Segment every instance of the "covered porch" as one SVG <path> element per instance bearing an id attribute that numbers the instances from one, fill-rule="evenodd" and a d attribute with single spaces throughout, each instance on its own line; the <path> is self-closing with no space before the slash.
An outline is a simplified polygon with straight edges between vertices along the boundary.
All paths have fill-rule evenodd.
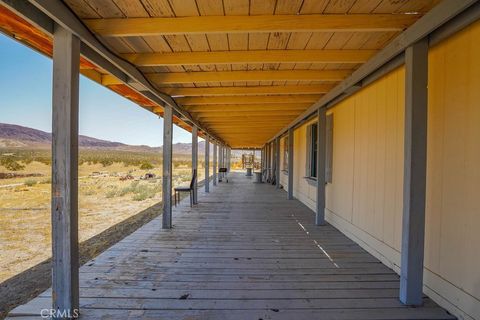
<path id="1" fill-rule="evenodd" d="M 455 319 L 426 296 L 422 307 L 409 307 L 399 302 L 399 276 L 351 240 L 330 225 L 314 226 L 313 212 L 299 201 L 286 199 L 285 192 L 265 183 L 253 183 L 254 179 L 236 171 L 230 175 L 229 183 L 220 183 L 207 194 L 199 192 L 199 204 L 190 209 L 187 199 L 173 210 L 173 229 L 161 229 L 161 218 L 155 219 L 80 268 L 80 312 L 83 319 L 123 319 L 127 318 L 178 319 Z M 51 307 L 51 291 L 49 290 L 27 304 L 16 308 L 9 314 L 12 319 L 38 318 L 40 311 Z"/>

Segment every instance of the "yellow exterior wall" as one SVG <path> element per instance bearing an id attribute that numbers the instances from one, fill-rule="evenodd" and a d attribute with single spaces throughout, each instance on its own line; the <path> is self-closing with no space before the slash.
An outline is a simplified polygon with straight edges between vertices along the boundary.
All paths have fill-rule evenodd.
<path id="1" fill-rule="evenodd" d="M 431 290 L 439 293 L 475 319 L 480 319 L 480 40 L 480 21 L 431 49 L 429 53 L 429 109 L 427 187 L 426 248 L 425 265 L 428 270 L 426 280 Z"/>
<path id="2" fill-rule="evenodd" d="M 425 263 L 425 293 L 461 319 L 480 319 L 480 40 L 480 21 L 429 50 L 429 99 L 427 189 Z M 404 84 L 405 73 L 403 67 L 395 70 L 354 95 L 341 102 L 328 112 L 334 114 L 333 143 L 333 182 L 327 185 L 326 217 L 329 222 L 397 272 L 400 266 L 402 218 L 403 169 Z M 307 128 L 308 122 L 294 131 L 294 196 L 315 211 L 315 188 L 305 180 Z M 286 189 L 288 176 L 282 172 L 281 183 Z M 283 142 L 281 148 L 283 162 Z"/>

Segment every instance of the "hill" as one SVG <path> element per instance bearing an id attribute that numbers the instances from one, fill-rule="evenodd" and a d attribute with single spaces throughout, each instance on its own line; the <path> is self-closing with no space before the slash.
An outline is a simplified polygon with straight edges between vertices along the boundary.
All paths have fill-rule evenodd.
<path id="1" fill-rule="evenodd" d="M 47 132 L 27 127 L 11 124 L 0 123 L 0 148 L 12 148 L 35 149 L 45 149 L 50 148 L 51 144 L 52 134 Z M 79 147 L 83 149 L 110 150 L 144 152 L 162 152 L 163 147 L 151 147 L 143 145 L 130 145 L 118 142 L 109 141 L 81 135 L 79 137 Z M 191 143 L 177 143 L 173 145 L 173 152 L 176 154 L 191 154 Z M 199 144 L 199 153 L 204 153 L 205 149 L 205 144 L 201 141 Z"/>

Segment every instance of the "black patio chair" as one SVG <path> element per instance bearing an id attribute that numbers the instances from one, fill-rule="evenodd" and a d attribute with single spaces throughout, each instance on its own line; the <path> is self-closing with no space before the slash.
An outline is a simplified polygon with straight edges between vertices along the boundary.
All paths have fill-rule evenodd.
<path id="1" fill-rule="evenodd" d="M 222 181 L 224 177 L 226 181 L 228 184 L 228 178 L 227 173 L 228 175 L 228 169 L 224 167 L 220 167 L 219 170 L 220 175 L 219 182 L 223 182 Z M 223 173 L 223 178 L 222 176 Z"/>
<path id="2" fill-rule="evenodd" d="M 190 205 L 192 208 L 193 204 L 193 192 L 194 190 L 197 173 L 197 171 L 195 168 L 193 171 L 193 175 L 190 184 L 190 186 L 182 186 L 174 188 L 174 195 L 175 201 L 174 199 L 175 205 L 176 207 L 177 205 L 177 193 L 178 195 L 178 202 L 180 202 L 180 193 L 183 192 L 189 192 L 190 194 Z"/>

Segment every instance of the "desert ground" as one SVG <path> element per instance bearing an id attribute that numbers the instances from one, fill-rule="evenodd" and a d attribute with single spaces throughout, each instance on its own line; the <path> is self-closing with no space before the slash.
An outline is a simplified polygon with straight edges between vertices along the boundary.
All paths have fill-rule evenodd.
<path id="1" fill-rule="evenodd" d="M 33 266 L 51 256 L 51 228 L 50 215 L 51 169 L 46 152 L 0 150 L 3 160 L 0 166 L 0 282 Z M 79 170 L 79 240 L 83 241 L 150 206 L 161 200 L 162 183 L 161 178 L 161 157 L 157 154 L 144 154 L 124 152 L 114 152 L 115 157 L 102 155 L 95 151 L 81 151 Z M 174 155 L 174 186 L 187 185 L 191 178 L 191 159 L 185 155 Z M 199 181 L 204 178 L 204 162 L 199 161 Z M 145 179 L 146 173 L 155 174 L 155 178 Z M 6 162 L 7 158 L 14 161 Z"/>

